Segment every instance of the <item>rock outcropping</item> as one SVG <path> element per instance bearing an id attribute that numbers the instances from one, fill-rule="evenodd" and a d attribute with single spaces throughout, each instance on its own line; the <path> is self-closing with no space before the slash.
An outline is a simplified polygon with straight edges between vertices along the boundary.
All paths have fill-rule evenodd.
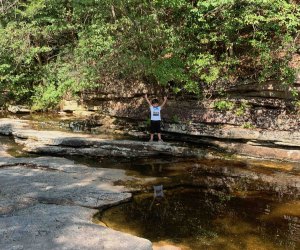
<path id="1" fill-rule="evenodd" d="M 229 126 L 225 128 L 200 126 L 199 124 L 190 124 L 186 125 L 178 124 L 165 124 L 165 130 L 172 132 L 174 137 L 178 131 L 182 131 L 180 140 L 195 142 L 201 144 L 201 147 L 192 146 L 183 146 L 182 143 L 152 143 L 134 140 L 107 139 L 102 136 L 83 134 L 78 134 L 56 131 L 41 131 L 33 130 L 29 121 L 6 119 L 0 119 L 0 134 L 7 135 L 13 135 L 16 142 L 24 146 L 23 150 L 30 153 L 34 153 L 58 155 L 74 155 L 97 156 L 101 157 L 105 156 L 126 157 L 131 158 L 163 155 L 168 156 L 205 158 L 215 158 L 217 157 L 210 148 L 215 147 L 233 155 L 239 155 L 249 157 L 290 161 L 300 161 L 300 133 L 296 131 L 282 131 L 254 130 L 232 127 Z M 210 146 L 205 150 L 203 145 Z"/>
<path id="2" fill-rule="evenodd" d="M 236 153 L 256 157 L 263 157 L 273 159 L 299 161 L 299 133 L 300 125 L 299 106 L 290 94 L 291 87 L 286 87 L 273 80 L 262 84 L 255 82 L 246 81 L 223 90 L 228 94 L 224 100 L 217 92 L 210 93 L 210 98 L 199 101 L 195 96 L 170 94 L 168 103 L 163 112 L 164 127 L 163 131 L 173 138 L 180 140 L 200 141 L 232 153 Z M 111 81 L 94 92 L 84 93 L 82 102 L 76 106 L 76 102 L 72 101 L 62 103 L 62 109 L 75 114 L 81 114 L 87 116 L 96 123 L 101 123 L 103 117 L 111 117 L 111 130 L 126 131 L 133 135 L 138 131 L 146 131 L 145 121 L 149 115 L 148 107 L 142 93 L 149 93 L 150 97 L 157 96 L 161 97 L 165 94 L 165 90 L 158 86 L 149 86 L 142 82 L 133 82 Z M 300 92 L 300 73 L 296 78 L 293 90 Z M 106 127 L 102 125 L 95 128 L 100 130 Z"/>
<path id="3" fill-rule="evenodd" d="M 30 153 L 36 153 L 52 155 L 69 155 L 102 156 L 129 157 L 127 158 L 139 157 L 156 156 L 161 155 L 183 157 L 204 157 L 210 155 L 205 150 L 181 146 L 176 144 L 162 143 L 153 142 L 153 143 L 138 141 L 124 140 L 100 139 L 93 135 L 68 133 L 56 131 L 39 131 L 30 129 L 30 123 L 22 120 L 0 119 L 0 134 L 9 135 L 13 135 L 16 142 L 24 145 L 23 150 Z"/>

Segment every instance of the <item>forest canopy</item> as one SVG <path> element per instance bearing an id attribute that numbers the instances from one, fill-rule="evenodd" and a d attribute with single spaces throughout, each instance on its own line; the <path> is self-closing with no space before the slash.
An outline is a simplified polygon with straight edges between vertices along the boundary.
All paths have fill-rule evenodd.
<path id="1" fill-rule="evenodd" d="M 289 64 L 293 54 L 299 53 L 300 9 L 298 1 L 274 0 L 205 0 L 201 1 L 167 0 L 9 0 L 0 2 L 0 90 L 8 100 L 33 105 L 34 110 L 55 107 L 64 95 L 75 95 L 85 90 L 90 90 L 102 84 L 107 76 L 116 79 L 151 81 L 166 86 L 171 86 L 174 92 L 186 91 L 201 96 L 204 87 L 208 86 L 214 90 L 222 90 L 226 84 L 233 84 L 246 79 L 252 79 L 262 83 L 269 79 L 275 79 L 285 86 L 292 85 L 296 71 Z"/>

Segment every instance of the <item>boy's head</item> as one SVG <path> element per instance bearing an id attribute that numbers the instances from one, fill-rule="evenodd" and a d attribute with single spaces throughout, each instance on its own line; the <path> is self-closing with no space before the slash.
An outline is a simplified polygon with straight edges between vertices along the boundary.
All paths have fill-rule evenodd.
<path id="1" fill-rule="evenodd" d="M 155 99 L 152 100 L 151 103 L 153 106 L 158 106 L 159 104 L 159 100 L 155 98 Z"/>

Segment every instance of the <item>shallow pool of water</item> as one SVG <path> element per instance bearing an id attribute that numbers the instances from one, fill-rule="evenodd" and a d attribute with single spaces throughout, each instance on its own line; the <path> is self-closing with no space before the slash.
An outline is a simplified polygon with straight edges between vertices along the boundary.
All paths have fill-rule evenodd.
<path id="1" fill-rule="evenodd" d="M 8 155 L 15 157 L 36 157 L 36 155 L 31 154 L 23 152 L 22 150 L 23 146 L 16 143 L 12 137 L 8 136 L 4 136 L 0 135 L 0 148 L 5 151 Z"/>
<path id="2" fill-rule="evenodd" d="M 134 196 L 131 202 L 114 207 L 98 214 L 97 218 L 111 228 L 149 239 L 157 246 L 173 245 L 182 249 L 294 249 L 300 249 L 300 206 L 298 189 L 292 186 L 295 180 L 299 182 L 299 164 L 293 163 L 281 163 L 253 160 L 232 161 L 228 160 L 201 160 L 165 158 L 157 159 L 137 159 L 132 161 L 116 162 L 111 165 L 112 168 L 126 169 L 127 173 L 143 180 L 138 182 L 138 186 L 143 192 Z M 157 184 L 162 184 L 164 188 L 165 199 L 154 199 L 153 193 L 147 191 Z M 135 186 L 132 182 L 128 183 L 120 181 L 116 184 Z"/>
<path id="3" fill-rule="evenodd" d="M 204 190 L 181 188 L 165 191 L 165 198 L 155 199 L 151 193 L 136 195 L 131 202 L 108 209 L 98 216 L 106 225 L 114 229 L 129 233 L 149 239 L 157 245 L 172 245 L 186 249 L 300 249 L 300 202 L 296 200 L 282 200 L 265 193 L 257 193 L 241 198 L 228 193 L 219 192 L 213 194 Z"/>

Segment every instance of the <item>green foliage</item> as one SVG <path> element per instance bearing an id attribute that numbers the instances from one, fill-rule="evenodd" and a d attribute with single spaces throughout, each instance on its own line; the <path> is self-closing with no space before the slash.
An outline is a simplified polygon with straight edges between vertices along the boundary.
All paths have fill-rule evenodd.
<path id="1" fill-rule="evenodd" d="M 295 106 L 299 108 L 300 108 L 300 101 L 296 101 L 298 102 L 295 102 Z"/>
<path id="2" fill-rule="evenodd" d="M 158 83 L 159 83 L 164 86 L 165 86 L 171 81 L 180 81 L 185 79 L 186 78 L 184 70 L 184 63 L 179 59 L 181 58 L 168 58 L 170 59 L 157 60 L 150 68 L 151 72 L 155 77 Z"/>
<path id="3" fill-rule="evenodd" d="M 178 123 L 176 124 L 180 123 L 180 119 L 177 115 L 173 115 L 171 119 L 172 124 L 173 123 Z"/>
<path id="4" fill-rule="evenodd" d="M 223 203 L 229 202 L 233 197 L 231 194 L 229 194 L 222 192 L 218 192 L 217 194 L 217 198 L 218 197 L 220 202 Z"/>
<path id="5" fill-rule="evenodd" d="M 145 124 L 148 128 L 151 124 L 151 119 L 149 118 L 148 117 L 145 121 Z"/>
<path id="6" fill-rule="evenodd" d="M 256 126 L 248 122 L 244 123 L 242 126 L 242 128 L 249 129 L 254 129 L 255 127 Z"/>
<path id="7" fill-rule="evenodd" d="M 216 81 L 219 77 L 220 70 L 214 57 L 214 56 L 208 53 L 202 53 L 204 54 L 199 54 L 196 58 L 190 59 L 189 58 L 190 64 L 191 69 L 192 67 L 192 72 L 196 75 L 203 81 L 209 84 L 210 84 Z"/>
<path id="8" fill-rule="evenodd" d="M 231 110 L 234 108 L 234 103 L 230 101 L 226 100 L 218 100 L 220 101 L 216 101 L 213 103 L 213 107 L 218 110 L 222 111 Z"/>
<path id="9" fill-rule="evenodd" d="M 207 88 L 214 90 L 225 89 L 226 85 L 247 78 L 252 78 L 263 83 L 267 79 L 278 79 L 286 89 L 290 89 L 289 85 L 294 81 L 294 70 L 289 67 L 290 56 L 298 49 L 295 43 L 300 27 L 300 6 L 293 1 L 281 0 L 252 0 L 248 1 L 222 0 L 189 1 L 177 0 L 133 1 L 111 0 L 30 0 L 26 1 L 3 1 L 0 14 L 0 91 L 7 93 L 7 97 L 15 102 L 32 104 L 36 110 L 56 107 L 61 98 L 68 96 L 77 96 L 83 91 L 97 87 L 108 78 L 116 79 L 120 78 L 128 80 L 135 79 L 156 82 L 164 86 L 173 88 L 174 92 L 186 91 L 199 95 Z M 217 105 L 217 109 L 229 108 L 223 103 Z"/>
<path id="10" fill-rule="evenodd" d="M 220 111 L 223 111 L 234 110 L 235 114 L 238 116 L 240 116 L 244 115 L 246 111 L 249 107 L 248 103 L 244 101 L 239 104 L 235 104 L 234 102 L 227 100 L 216 100 L 218 101 L 214 101 L 213 106 L 216 109 Z"/>
<path id="11" fill-rule="evenodd" d="M 239 106 L 237 108 L 236 106 L 235 113 L 237 116 L 241 116 L 245 114 L 246 110 L 249 108 L 249 104 L 248 106 L 247 102 L 241 102 Z"/>

